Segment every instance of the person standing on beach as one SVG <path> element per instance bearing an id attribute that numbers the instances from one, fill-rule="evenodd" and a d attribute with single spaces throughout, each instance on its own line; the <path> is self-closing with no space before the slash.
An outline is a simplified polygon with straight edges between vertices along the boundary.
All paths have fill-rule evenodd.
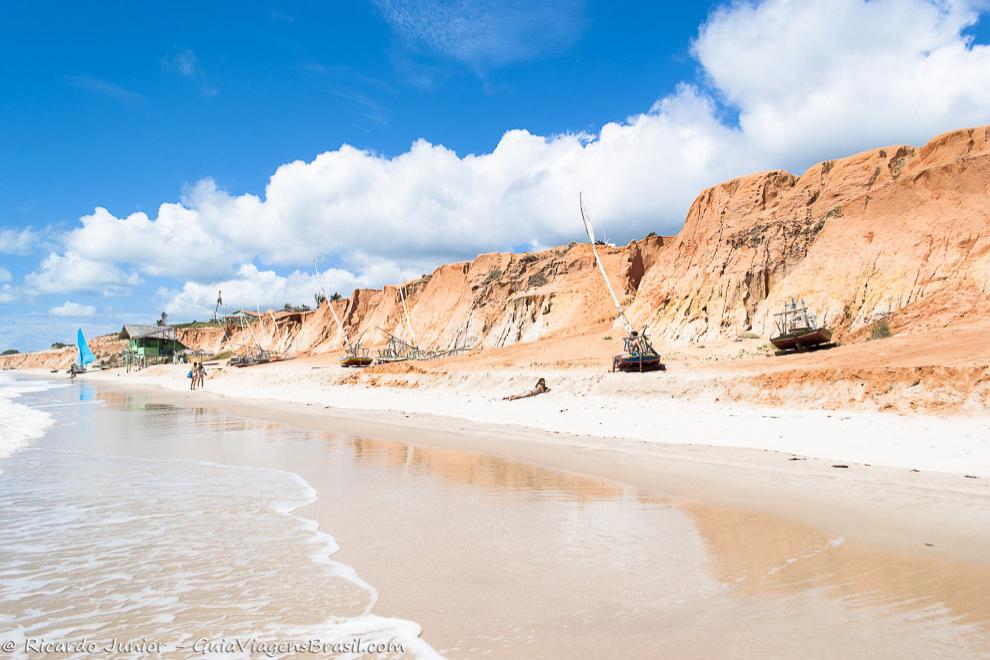
<path id="1" fill-rule="evenodd" d="M 199 362 L 198 367 L 198 383 L 199 389 L 203 389 L 205 382 L 206 374 L 206 370 L 204 364 Z"/>

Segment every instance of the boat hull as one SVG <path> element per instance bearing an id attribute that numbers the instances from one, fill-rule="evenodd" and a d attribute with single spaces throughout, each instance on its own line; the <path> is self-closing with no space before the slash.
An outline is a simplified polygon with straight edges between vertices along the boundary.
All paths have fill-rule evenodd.
<path id="1" fill-rule="evenodd" d="M 770 340 L 774 347 L 780 352 L 794 352 L 822 347 L 831 341 L 832 333 L 831 329 L 827 328 L 817 328 L 794 332 L 772 338 Z"/>
<path id="2" fill-rule="evenodd" d="M 342 367 L 349 367 L 360 368 L 370 366 L 374 359 L 370 357 L 346 357 L 339 362 Z"/>
<path id="3" fill-rule="evenodd" d="M 662 363 L 659 355 L 645 356 L 618 355 L 614 358 L 613 367 L 613 371 L 630 372 L 642 372 L 665 371 L 667 367 Z"/>
<path id="4" fill-rule="evenodd" d="M 238 363 L 234 365 L 238 368 L 242 368 L 256 366 L 269 363 L 269 360 L 256 360 L 258 361 L 242 362 Z"/>

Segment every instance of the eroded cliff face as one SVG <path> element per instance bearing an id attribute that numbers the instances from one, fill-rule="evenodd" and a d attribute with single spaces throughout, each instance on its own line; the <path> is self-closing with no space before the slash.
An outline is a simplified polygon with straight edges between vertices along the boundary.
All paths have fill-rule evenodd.
<path id="1" fill-rule="evenodd" d="M 472 261 L 443 265 L 431 274 L 405 284 L 405 297 L 416 342 L 421 347 L 442 350 L 460 346 L 490 348 L 532 341 L 562 333 L 578 332 L 607 323 L 613 317 L 613 308 L 588 245 L 572 245 L 542 252 L 523 254 L 494 253 L 481 255 Z M 399 288 L 387 285 L 382 291 L 358 290 L 347 300 L 342 314 L 349 338 L 373 347 L 385 343 L 389 332 L 407 341 L 411 336 L 405 320 Z M 613 286 L 631 302 L 643 273 L 661 249 L 662 238 L 651 238 L 622 247 L 603 247 L 599 249 Z M 315 350 L 331 350 L 340 346 L 339 332 L 330 332 L 313 345 Z M 330 315 L 321 308 L 320 312 L 333 325 Z"/>
<path id="2" fill-rule="evenodd" d="M 528 254 L 490 253 L 469 261 L 443 265 L 428 275 L 405 283 L 404 293 L 417 346 L 432 350 L 444 350 L 456 347 L 489 348 L 534 341 L 561 333 L 578 333 L 608 324 L 615 311 L 587 244 L 574 245 Z M 344 341 L 325 303 L 309 314 L 291 315 L 265 313 L 261 321 L 248 327 L 199 327 L 180 329 L 177 338 L 189 347 L 215 354 L 225 351 L 240 352 L 253 345 L 288 354 L 323 353 L 342 348 Z M 380 290 L 358 289 L 348 298 L 332 303 L 349 339 L 370 348 L 384 346 L 390 333 L 408 342 L 412 339 L 405 317 L 399 287 L 390 285 Z M 598 247 L 613 286 L 626 303 L 631 303 L 642 278 L 660 254 L 665 238 L 652 237 L 620 247 Z"/>
<path id="3" fill-rule="evenodd" d="M 908 146 L 887 147 L 816 165 L 799 177 L 780 171 L 760 173 L 729 181 L 704 191 L 691 206 L 684 228 L 665 248 L 643 278 L 629 314 L 638 325 L 648 324 L 651 336 L 684 341 L 702 341 L 752 332 L 766 336 L 773 334 L 773 316 L 789 297 L 802 297 L 813 311 L 837 328 L 840 338 L 854 338 L 881 313 L 890 312 L 892 325 L 901 329 L 929 329 L 990 308 L 990 126 L 946 133 L 919 149 Z"/>

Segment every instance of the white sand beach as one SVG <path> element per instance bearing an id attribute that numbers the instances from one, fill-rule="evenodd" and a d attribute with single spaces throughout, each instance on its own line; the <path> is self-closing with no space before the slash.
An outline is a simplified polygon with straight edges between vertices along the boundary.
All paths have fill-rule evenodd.
<path id="1" fill-rule="evenodd" d="M 810 458 L 775 449 L 566 432 L 555 425 L 578 423 L 551 394 L 520 402 L 469 401 L 462 416 L 438 415 L 458 394 L 414 389 L 359 392 L 357 387 L 314 385 L 322 370 L 303 360 L 216 374 L 202 391 L 188 392 L 181 367 L 157 368 L 134 374 L 94 373 L 83 376 L 109 405 L 175 407 L 197 411 L 215 410 L 253 420 L 275 433 L 281 425 L 323 434 L 332 442 L 302 449 L 279 432 L 275 441 L 249 451 L 198 446 L 192 437 L 168 455 L 279 468 L 302 476 L 318 495 L 303 512 L 333 534 L 341 549 L 333 558 L 353 566 L 378 592 L 377 615 L 416 620 L 432 647 L 456 657 L 468 650 L 508 653 L 519 644 L 537 644 L 545 657 L 561 657 L 604 643 L 598 627 L 615 607 L 606 605 L 620 583 L 601 568 L 594 571 L 606 582 L 581 584 L 588 597 L 581 613 L 570 612 L 567 580 L 549 580 L 549 567 L 492 565 L 489 552 L 557 553 L 534 528 L 527 542 L 506 536 L 504 550 L 494 550 L 486 537 L 489 523 L 470 514 L 478 504 L 472 498 L 459 508 L 422 494 L 393 511 L 380 500 L 389 493 L 369 484 L 360 499 L 344 506 L 329 495 L 339 489 L 331 449 L 342 441 L 370 464 L 415 471 L 472 489 L 560 488 L 587 502 L 635 493 L 636 501 L 673 504 L 697 531 L 668 537 L 662 544 L 680 548 L 676 564 L 716 579 L 709 587 L 678 585 L 696 597 L 707 588 L 730 589 L 734 603 L 751 599 L 749 612 L 692 613 L 692 626 L 678 634 L 664 623 L 662 640 L 648 631 L 660 615 L 647 607 L 619 633 L 632 657 L 648 657 L 661 648 L 671 653 L 742 657 L 748 635 L 775 634 L 773 648 L 784 655 L 806 647 L 808 637 L 829 635 L 829 643 L 814 646 L 822 658 L 862 652 L 866 639 L 883 639 L 887 650 L 937 652 L 923 637 L 938 633 L 975 651 L 990 648 L 990 604 L 981 585 L 990 584 L 990 479 L 931 469 L 849 462 Z M 888 423 L 884 413 L 835 414 L 794 412 L 790 422 L 822 418 L 836 434 Z M 934 441 L 934 433 L 953 424 L 977 435 L 977 421 L 905 419 L 903 429 L 912 429 L 911 447 Z M 780 411 L 734 410 L 751 429 L 779 420 Z M 969 627 L 962 638 L 939 622 L 938 607 Z M 531 579 L 546 586 L 529 608 L 521 588 Z M 491 381 L 492 400 L 499 389 L 523 384 L 520 376 Z M 469 419 L 467 415 L 490 408 L 505 411 L 501 418 Z M 161 449 L 143 442 L 128 451 L 154 457 Z M 398 525 L 400 546 L 374 530 Z M 666 576 L 659 565 L 634 569 L 639 575 Z M 630 522 L 637 535 L 649 534 L 654 522 Z M 410 507 L 426 537 L 406 527 Z M 680 545 L 700 532 L 703 550 Z M 566 626 L 583 619 L 592 627 L 584 634 Z M 365 408 L 326 407 L 344 401 L 360 401 Z M 725 616 L 742 617 L 733 632 L 725 628 Z M 690 434 L 691 420 L 668 425 Z M 602 413 L 599 407 L 580 416 L 587 423 Z M 439 572 L 446 576 L 440 581 L 415 579 Z M 578 393 L 566 392 L 567 404 L 582 400 Z M 829 435 L 816 428 L 816 442 L 824 444 Z M 552 617 L 563 606 L 570 613 L 561 621 Z M 613 522 L 600 533 L 622 534 Z M 621 426 L 645 436 L 645 426 Z M 628 549 L 653 544 L 640 537 Z M 451 609 L 473 615 L 450 617 Z M 615 546 L 616 560 L 626 552 Z"/>

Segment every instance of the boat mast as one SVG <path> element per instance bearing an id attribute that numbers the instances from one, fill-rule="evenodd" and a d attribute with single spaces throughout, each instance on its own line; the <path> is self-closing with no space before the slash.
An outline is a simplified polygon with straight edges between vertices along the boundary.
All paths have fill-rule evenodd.
<path id="1" fill-rule="evenodd" d="M 252 324 L 248 323 L 247 322 L 247 326 L 251 333 L 254 346 L 256 352 L 260 352 L 262 349 L 256 332 Z M 263 319 L 260 314 L 260 306 L 258 309 L 258 322 L 260 326 L 263 322 Z M 242 321 L 246 322 L 246 319 L 242 319 Z"/>
<path id="2" fill-rule="evenodd" d="M 404 294 L 404 284 L 400 284 L 399 289 L 400 297 L 408 330 L 410 334 L 412 347 L 415 351 L 417 343 L 406 302 L 406 298 Z"/>
<path id="3" fill-rule="evenodd" d="M 583 198 L 581 193 L 579 193 L 579 203 L 581 215 L 590 241 L 593 254 L 599 269 L 613 301 L 619 317 L 622 321 L 628 333 L 634 332 L 634 328 L 626 316 L 619 300 L 610 282 L 602 261 L 597 252 L 594 230 L 589 217 L 583 205 Z"/>
<path id="4" fill-rule="evenodd" d="M 333 317 L 338 327 L 339 332 L 347 349 L 352 352 L 353 350 L 352 346 L 347 336 L 341 321 L 332 305 L 332 302 L 325 289 L 322 283 L 322 278 L 318 270 L 316 259 L 314 256 L 313 263 L 314 271 L 321 290 Z"/>
<path id="5" fill-rule="evenodd" d="M 274 347 L 274 342 L 276 341 L 278 333 L 279 328 L 278 327 L 277 320 L 272 310 L 268 310 L 268 314 L 273 322 L 274 327 L 274 331 L 272 335 L 272 344 Z"/>

